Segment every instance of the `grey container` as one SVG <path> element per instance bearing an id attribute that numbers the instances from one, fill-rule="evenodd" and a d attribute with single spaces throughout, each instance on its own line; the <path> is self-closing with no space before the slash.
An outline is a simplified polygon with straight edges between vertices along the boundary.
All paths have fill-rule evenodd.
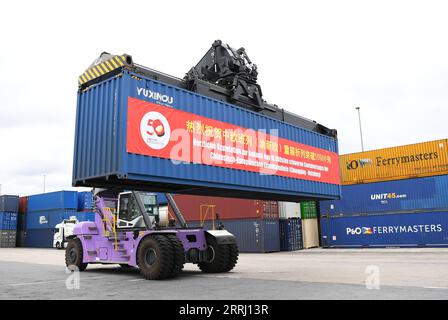
<path id="1" fill-rule="evenodd" d="M 14 230 L 0 230 L 0 247 L 5 248 L 11 247 L 15 247 L 16 245 L 16 231 Z"/>
<path id="2" fill-rule="evenodd" d="M 279 220 L 261 219 L 239 219 L 237 220 L 226 220 L 222 222 L 226 230 L 234 234 L 237 240 L 239 251 L 245 253 L 255 253 L 276 252 L 280 251 Z M 200 226 L 200 221 L 194 221 L 192 222 L 188 222 L 188 227 L 196 227 Z M 208 221 L 203 224 L 204 229 L 213 229 L 212 222 Z"/>
<path id="3" fill-rule="evenodd" d="M 14 213 L 18 212 L 18 210 L 19 196 L 11 195 L 3 195 L 1 196 L 0 197 L 0 212 L 14 212 Z"/>

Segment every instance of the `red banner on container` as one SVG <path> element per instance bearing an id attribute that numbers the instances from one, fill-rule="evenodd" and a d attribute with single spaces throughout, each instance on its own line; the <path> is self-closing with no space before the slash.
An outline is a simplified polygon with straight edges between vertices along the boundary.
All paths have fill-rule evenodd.
<path id="1" fill-rule="evenodd" d="M 129 97 L 128 102 L 127 141 L 127 152 L 161 158 L 170 159 L 175 163 L 195 163 L 255 172 L 266 175 L 277 175 L 297 179 L 301 179 L 336 184 L 340 184 L 338 157 L 337 153 L 299 143 L 278 137 L 278 132 L 272 129 L 268 132 L 261 129 L 255 130 L 240 127 L 224 122 L 204 117 L 191 113 Z"/>

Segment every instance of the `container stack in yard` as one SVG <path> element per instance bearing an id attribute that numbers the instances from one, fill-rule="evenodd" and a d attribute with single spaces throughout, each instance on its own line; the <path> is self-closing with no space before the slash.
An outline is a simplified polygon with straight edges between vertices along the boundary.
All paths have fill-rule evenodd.
<path id="1" fill-rule="evenodd" d="M 76 214 L 78 205 L 77 191 L 58 191 L 54 192 L 28 196 L 26 217 L 25 246 L 28 247 L 34 247 L 51 248 L 53 245 L 53 239 L 54 227 L 64 219 L 68 219 Z"/>
<path id="2" fill-rule="evenodd" d="M 173 197 L 189 227 L 195 227 L 202 226 L 207 229 L 211 229 L 218 228 L 218 222 L 216 219 L 216 213 L 219 217 L 219 223 L 223 224 L 226 230 L 234 234 L 237 240 L 238 246 L 240 252 L 274 252 L 280 250 L 279 229 L 279 217 L 278 204 L 276 201 L 241 199 L 206 196 L 182 195 L 174 195 Z M 169 207 L 169 216 L 174 217 L 171 207 Z"/>
<path id="3" fill-rule="evenodd" d="M 0 247 L 16 247 L 17 218 L 18 220 L 18 207 L 19 197 L 12 195 L 2 195 L 0 198 Z"/>
<path id="4" fill-rule="evenodd" d="M 341 200 L 320 202 L 322 243 L 324 247 L 385 247 L 448 246 L 448 140 L 440 140 L 341 156 L 340 162 L 343 186 Z"/>
<path id="5" fill-rule="evenodd" d="M 301 212 L 300 208 L 300 204 L 295 202 L 279 202 L 279 213 L 280 221 L 279 219 L 280 239 L 280 247 L 281 251 L 293 251 L 303 249 L 302 225 Z"/>
<path id="6" fill-rule="evenodd" d="M 82 192 L 78 192 L 77 197 L 78 195 L 78 202 L 77 211 L 74 215 L 78 221 L 94 221 L 95 218 L 94 205 L 93 195 L 91 191 L 84 191 Z"/>

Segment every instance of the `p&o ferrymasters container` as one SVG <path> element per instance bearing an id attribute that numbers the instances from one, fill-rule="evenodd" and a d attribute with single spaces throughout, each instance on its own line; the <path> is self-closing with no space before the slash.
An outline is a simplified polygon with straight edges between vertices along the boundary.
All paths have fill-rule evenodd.
<path id="1" fill-rule="evenodd" d="M 342 185 L 366 183 L 431 176 L 448 174 L 448 139 L 433 141 L 401 146 L 343 155 L 340 156 L 341 178 Z"/>
<path id="2" fill-rule="evenodd" d="M 444 247 L 448 246 L 448 211 L 432 211 L 434 212 L 381 214 L 376 215 L 362 216 L 327 217 L 321 219 L 321 223 L 322 243 L 323 247 L 415 247 L 421 246 L 434 247 Z"/>
<path id="3" fill-rule="evenodd" d="M 213 99 L 147 78 L 124 68 L 120 73 L 78 92 L 73 173 L 73 186 L 110 187 L 117 186 L 150 191 L 222 196 L 242 198 L 291 201 L 339 198 L 340 192 L 338 146 L 335 138 L 300 128 L 249 110 Z"/>

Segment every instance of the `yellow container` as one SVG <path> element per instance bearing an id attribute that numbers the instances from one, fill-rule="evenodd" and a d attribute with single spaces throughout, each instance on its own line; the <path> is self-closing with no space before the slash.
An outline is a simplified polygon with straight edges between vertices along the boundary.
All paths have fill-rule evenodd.
<path id="1" fill-rule="evenodd" d="M 448 139 L 433 141 L 388 148 L 357 153 L 348 154 L 340 156 L 341 180 L 342 185 L 366 183 L 422 177 L 448 174 Z"/>

